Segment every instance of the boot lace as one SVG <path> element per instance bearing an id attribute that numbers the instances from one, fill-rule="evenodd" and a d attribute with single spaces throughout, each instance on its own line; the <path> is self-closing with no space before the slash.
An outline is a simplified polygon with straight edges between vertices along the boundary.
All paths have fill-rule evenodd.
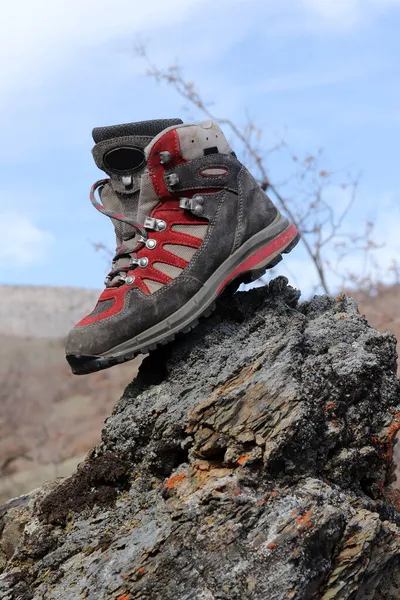
<path id="1" fill-rule="evenodd" d="M 112 268 L 106 278 L 104 283 L 106 287 L 115 287 L 125 283 L 126 277 L 126 273 L 139 265 L 139 260 L 136 253 L 145 245 L 148 238 L 147 230 L 142 226 L 122 213 L 117 213 L 107 209 L 99 201 L 96 197 L 96 191 L 97 191 L 101 202 L 101 191 L 111 180 L 107 178 L 95 182 L 91 188 L 90 193 L 90 199 L 94 207 L 100 212 L 110 218 L 129 225 L 139 234 L 133 240 L 129 240 L 116 249 L 116 253 L 112 260 Z M 130 260 L 128 264 L 118 264 L 123 258 L 125 263 L 127 258 Z M 132 248 L 130 242 L 135 242 L 135 246 Z"/>

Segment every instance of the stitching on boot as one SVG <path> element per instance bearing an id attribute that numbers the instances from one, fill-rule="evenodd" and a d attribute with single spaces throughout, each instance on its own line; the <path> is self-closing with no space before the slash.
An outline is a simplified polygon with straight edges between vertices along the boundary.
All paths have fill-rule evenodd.
<path id="1" fill-rule="evenodd" d="M 238 220 L 234 240 L 233 251 L 237 250 L 241 244 L 241 240 L 243 236 L 244 223 L 243 222 L 244 207 L 243 194 L 243 180 L 245 172 L 243 168 L 239 171 L 238 180 Z"/>

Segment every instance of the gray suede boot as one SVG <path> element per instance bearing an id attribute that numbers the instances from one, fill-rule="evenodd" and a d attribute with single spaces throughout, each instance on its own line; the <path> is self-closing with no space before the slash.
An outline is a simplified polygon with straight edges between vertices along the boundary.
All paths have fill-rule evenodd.
<path id="1" fill-rule="evenodd" d="M 249 172 L 237 159 L 220 128 L 210 120 L 193 126 L 173 122 L 149 141 L 145 149 L 145 159 L 140 163 L 138 140 L 124 134 L 108 139 L 99 140 L 93 151 L 97 165 L 110 174 L 111 180 L 100 181 L 93 187 L 91 196 L 94 206 L 123 226 L 117 236 L 119 244 L 111 272 L 106 279 L 106 286 L 93 312 L 77 324 L 68 336 L 66 347 L 67 360 L 76 374 L 96 371 L 133 358 L 171 340 L 180 332 L 189 331 L 201 317 L 211 312 L 216 298 L 231 284 L 255 279 L 281 259 L 281 254 L 289 252 L 298 242 L 298 231 L 280 213 Z M 137 215 L 124 211 L 119 204 L 113 211 L 108 197 L 115 194 L 122 199 L 132 195 L 137 202 Z M 94 199 L 98 188 L 103 206 Z M 123 173 L 122 166 L 131 168 Z M 138 178 L 140 172 L 140 193 Z"/>

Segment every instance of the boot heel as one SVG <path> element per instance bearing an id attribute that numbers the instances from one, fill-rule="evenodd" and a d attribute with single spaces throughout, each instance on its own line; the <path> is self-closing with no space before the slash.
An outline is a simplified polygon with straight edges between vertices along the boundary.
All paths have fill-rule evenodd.
<path id="1" fill-rule="evenodd" d="M 274 267 L 283 259 L 282 254 L 287 254 L 296 246 L 300 239 L 300 236 L 297 229 L 294 225 L 290 225 L 289 227 L 267 243 L 264 246 L 260 247 L 238 265 L 229 275 L 221 285 L 218 290 L 219 293 L 228 286 L 230 291 L 232 291 L 231 282 L 233 285 L 233 279 L 236 289 L 242 283 L 250 283 L 258 279 L 264 274 L 266 270 Z"/>

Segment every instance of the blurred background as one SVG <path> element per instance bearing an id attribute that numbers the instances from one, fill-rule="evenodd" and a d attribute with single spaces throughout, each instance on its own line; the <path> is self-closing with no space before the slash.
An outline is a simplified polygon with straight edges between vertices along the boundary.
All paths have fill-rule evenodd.
<path id="1" fill-rule="evenodd" d="M 398 178 L 400 126 L 400 0 L 190 0 L 140 2 L 136 0 L 35 0 L 16 0 L 3 6 L 0 49 L 0 503 L 36 487 L 44 480 L 69 474 L 88 449 L 99 441 L 101 426 L 128 382 L 136 375 L 139 360 L 92 375 L 73 377 L 65 363 L 63 345 L 67 330 L 94 307 L 115 246 L 111 222 L 92 209 L 88 194 L 91 184 L 102 176 L 91 158 L 92 127 L 156 118 L 180 117 L 186 121 L 219 118 L 229 141 L 275 202 L 299 225 L 304 241 L 272 274 L 285 274 L 302 292 L 303 299 L 315 293 L 352 293 L 373 325 L 400 334 L 400 197 Z"/>

